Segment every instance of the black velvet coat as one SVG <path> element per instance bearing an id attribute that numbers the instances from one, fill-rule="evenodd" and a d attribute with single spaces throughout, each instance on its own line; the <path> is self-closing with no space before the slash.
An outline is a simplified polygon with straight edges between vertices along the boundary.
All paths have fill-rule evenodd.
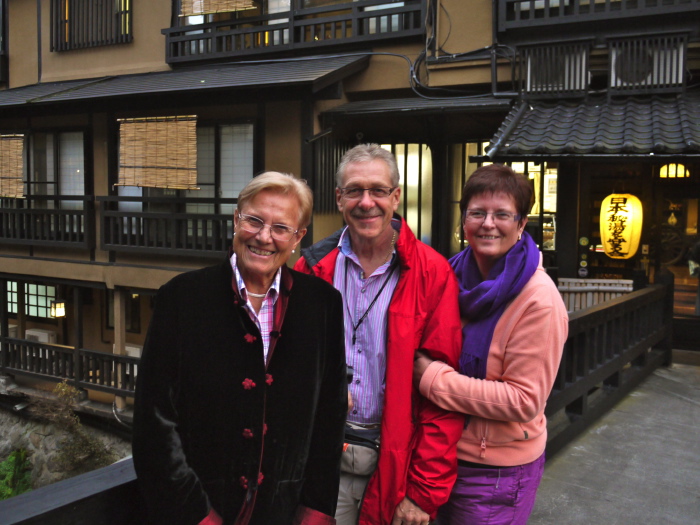
<path id="1" fill-rule="evenodd" d="M 256 497 L 250 524 L 279 525 L 290 524 L 299 505 L 333 516 L 337 500 L 340 458 L 347 405 L 342 301 L 339 292 L 322 280 L 283 268 L 283 282 L 293 280 L 291 290 L 280 291 L 288 296 L 288 306 L 275 349 L 265 368 L 261 335 L 241 305 L 236 303 L 229 260 L 220 265 L 179 275 L 160 289 L 139 368 L 135 402 L 133 456 L 139 482 L 150 509 L 150 523 L 196 524 L 206 516 L 212 506 L 229 523 L 233 523 L 247 495 Z"/>

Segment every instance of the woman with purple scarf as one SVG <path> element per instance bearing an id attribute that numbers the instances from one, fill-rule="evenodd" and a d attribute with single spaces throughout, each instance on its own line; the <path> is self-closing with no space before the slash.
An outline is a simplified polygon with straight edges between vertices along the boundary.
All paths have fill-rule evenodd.
<path id="1" fill-rule="evenodd" d="M 462 223 L 468 247 L 450 260 L 460 285 L 459 303 L 463 322 L 463 346 L 458 370 L 417 353 L 414 376 L 421 393 L 442 408 L 467 414 L 465 428 L 458 444 L 458 476 L 449 501 L 438 512 L 439 525 L 525 524 L 532 510 L 544 467 L 544 453 L 547 437 L 544 409 L 557 372 L 568 330 L 568 316 L 558 290 L 543 268 L 539 248 L 524 229 L 534 193 L 527 179 L 506 166 L 490 165 L 476 170 L 466 183 L 460 203 Z"/>

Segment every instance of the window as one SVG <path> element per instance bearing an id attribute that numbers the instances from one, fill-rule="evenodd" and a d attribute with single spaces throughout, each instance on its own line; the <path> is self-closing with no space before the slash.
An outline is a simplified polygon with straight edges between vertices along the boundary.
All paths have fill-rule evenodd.
<path id="1" fill-rule="evenodd" d="M 181 0 L 181 16 L 188 16 L 210 14 L 224 12 L 232 12 L 255 9 L 255 4 L 253 0 Z"/>
<path id="2" fill-rule="evenodd" d="M 125 304 L 125 308 L 126 312 L 125 317 L 126 331 L 133 333 L 140 333 L 141 297 L 139 294 L 128 294 Z M 114 329 L 114 290 L 109 289 L 106 295 L 106 305 L 107 315 L 106 324 L 108 329 Z"/>
<path id="3" fill-rule="evenodd" d="M 460 213 L 459 206 L 464 186 L 468 177 L 481 165 L 470 161 L 470 156 L 482 155 L 489 142 L 475 142 L 473 143 L 455 144 L 451 146 L 451 165 L 450 174 L 452 202 L 450 212 L 451 230 L 451 235 L 449 241 L 449 255 L 455 254 L 467 247 L 462 226 L 462 218 Z"/>
<path id="4" fill-rule="evenodd" d="M 36 318 L 53 319 L 50 314 L 50 303 L 56 299 L 56 286 L 32 283 L 24 283 L 23 287 L 24 291 L 25 315 Z M 17 314 L 19 301 L 18 294 L 18 283 L 15 281 L 7 281 L 7 301 L 9 314 Z"/>
<path id="5" fill-rule="evenodd" d="M 83 132 L 65 132 L 61 133 L 35 133 L 30 136 L 30 179 L 28 183 L 28 194 L 35 196 L 59 196 L 72 195 L 83 196 L 85 192 L 84 146 Z M 60 209 L 82 210 L 83 200 L 60 200 Z M 49 200 L 42 200 L 37 202 L 37 206 L 54 207 L 54 202 Z"/>
<path id="6" fill-rule="evenodd" d="M 132 26 L 132 15 L 131 0 L 51 0 L 51 51 L 62 51 L 116 44 L 127 43 L 133 41 Z"/>
<path id="7" fill-rule="evenodd" d="M 139 186 L 172 189 L 187 189 L 196 188 L 197 130 L 197 116 L 168 116 L 157 117 L 119 119 L 119 186 Z"/>
<path id="8" fill-rule="evenodd" d="M 432 212 L 433 186 L 432 160 L 430 148 L 424 144 L 383 144 L 382 147 L 392 152 L 396 158 L 399 171 L 402 202 L 397 210 L 404 218 L 416 237 L 427 245 L 431 245 Z"/>
<path id="9" fill-rule="evenodd" d="M 185 212 L 190 213 L 219 214 L 232 215 L 235 205 L 216 202 L 219 198 L 235 198 L 244 186 L 252 179 L 254 171 L 254 124 L 246 122 L 234 124 L 198 125 L 196 132 L 197 139 L 196 150 L 197 154 L 196 165 L 197 169 L 196 190 L 185 190 L 183 195 L 189 198 L 209 198 L 212 202 L 202 203 L 187 203 Z M 179 195 L 179 191 L 160 188 L 147 188 L 128 186 L 119 186 L 119 196 L 172 197 Z M 142 211 L 141 202 L 121 202 L 119 206 L 120 211 Z M 150 203 L 147 211 L 156 212 L 176 211 L 161 203 Z"/>
<path id="10" fill-rule="evenodd" d="M 0 135 L 0 197 L 20 198 L 24 196 L 24 143 L 25 145 L 24 135 Z"/>
<path id="11" fill-rule="evenodd" d="M 247 183 L 253 178 L 253 125 L 249 123 L 238 124 L 200 127 L 197 132 L 197 166 L 199 191 L 187 191 L 186 196 L 191 197 L 206 197 L 235 198 Z M 214 204 L 187 203 L 187 213 L 216 213 L 232 215 L 235 204 L 223 204 L 216 209 Z"/>

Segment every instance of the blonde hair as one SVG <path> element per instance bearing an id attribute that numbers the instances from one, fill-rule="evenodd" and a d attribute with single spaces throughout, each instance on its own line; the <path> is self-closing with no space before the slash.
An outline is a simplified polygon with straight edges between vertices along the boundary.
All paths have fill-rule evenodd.
<path id="1" fill-rule="evenodd" d="M 237 208 L 241 209 L 250 201 L 262 191 L 269 191 L 277 194 L 294 196 L 298 200 L 300 210 L 299 229 L 306 228 L 311 221 L 313 205 L 313 195 L 305 180 L 298 178 L 291 174 L 272 171 L 267 171 L 253 178 L 243 189 L 239 194 Z"/>

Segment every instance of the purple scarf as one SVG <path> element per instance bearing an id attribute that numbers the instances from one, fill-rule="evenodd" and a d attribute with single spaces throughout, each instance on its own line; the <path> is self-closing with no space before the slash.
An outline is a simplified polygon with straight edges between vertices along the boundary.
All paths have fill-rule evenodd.
<path id="1" fill-rule="evenodd" d="M 486 279 L 482 280 L 471 246 L 449 259 L 460 286 L 459 303 L 461 315 L 468 320 L 462 331 L 464 339 L 460 359 L 460 372 L 467 376 L 482 379 L 486 377 L 486 364 L 495 326 L 509 302 L 518 295 L 537 269 L 540 258 L 538 247 L 527 232 L 523 232 L 522 237 L 507 253 L 496 262 Z"/>

